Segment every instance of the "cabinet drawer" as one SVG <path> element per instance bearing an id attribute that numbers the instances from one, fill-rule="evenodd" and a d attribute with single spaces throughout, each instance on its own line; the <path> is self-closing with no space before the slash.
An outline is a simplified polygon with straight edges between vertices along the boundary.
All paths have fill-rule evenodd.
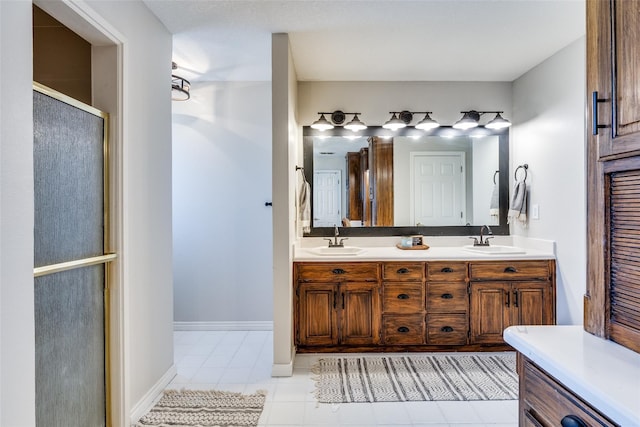
<path id="1" fill-rule="evenodd" d="M 479 262 L 470 264 L 470 276 L 471 280 L 503 280 L 542 279 L 547 280 L 550 276 L 550 270 L 548 261 L 500 261 L 498 262 Z"/>
<path id="2" fill-rule="evenodd" d="M 383 340 L 385 344 L 424 344 L 425 340 L 425 328 L 424 315 L 416 314 L 411 315 L 383 315 Z"/>
<path id="3" fill-rule="evenodd" d="M 434 312 L 446 312 L 467 311 L 469 298 L 466 283 L 427 283 L 427 309 L 429 313 Z"/>
<path id="4" fill-rule="evenodd" d="M 467 263 L 461 262 L 429 262 L 427 265 L 427 281 L 461 281 L 467 279 Z"/>
<path id="5" fill-rule="evenodd" d="M 424 289 L 422 284 L 406 283 L 384 283 L 383 288 L 383 311 L 396 313 L 409 314 L 421 313 L 424 309 Z"/>
<path id="6" fill-rule="evenodd" d="M 529 418 L 531 425 L 552 426 L 560 426 L 562 419 L 568 416 L 578 417 L 587 426 L 614 426 L 616 425 L 594 409 L 527 359 L 525 358 L 521 381 L 525 383 L 522 389 L 524 394 L 520 398 L 524 403 L 521 410 L 521 415 Z"/>
<path id="7" fill-rule="evenodd" d="M 296 265 L 298 280 L 307 281 L 332 282 L 355 281 L 378 281 L 379 275 L 378 264 L 374 263 L 302 263 Z"/>
<path id="8" fill-rule="evenodd" d="M 427 343 L 433 345 L 463 345 L 467 343 L 468 331 L 468 322 L 466 314 L 431 314 L 427 316 Z"/>
<path id="9" fill-rule="evenodd" d="M 382 269 L 383 280 L 392 281 L 417 280 L 422 280 L 424 277 L 424 272 L 425 268 L 423 263 L 384 263 Z"/>

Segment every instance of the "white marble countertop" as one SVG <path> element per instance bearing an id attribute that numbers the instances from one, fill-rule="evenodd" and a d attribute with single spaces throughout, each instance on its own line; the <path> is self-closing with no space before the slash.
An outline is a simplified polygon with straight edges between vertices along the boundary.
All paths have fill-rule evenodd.
<path id="1" fill-rule="evenodd" d="M 511 326 L 504 331 L 504 340 L 599 411 L 623 427 L 640 427 L 640 354 L 632 351 L 611 341 L 596 337 L 584 331 L 581 325 L 575 326 Z"/>
<path id="2" fill-rule="evenodd" d="M 362 251 L 356 255 L 318 255 L 316 249 L 325 247 L 329 244 L 321 238 L 306 239 L 298 244 L 294 245 L 294 261 L 334 262 L 339 261 L 355 262 L 360 261 L 426 261 L 449 260 L 504 260 L 555 259 L 554 243 L 550 241 L 535 241 L 535 239 L 523 239 L 515 240 L 507 236 L 497 236 L 491 244 L 497 246 L 504 245 L 511 246 L 521 249 L 521 253 L 503 253 L 489 254 L 472 251 L 464 248 L 471 243 L 467 238 L 446 238 L 424 237 L 424 241 L 430 248 L 425 250 L 408 250 L 400 249 L 395 246 L 400 240 L 399 238 L 380 238 L 376 239 L 356 238 L 345 241 L 345 245 L 355 247 Z"/>

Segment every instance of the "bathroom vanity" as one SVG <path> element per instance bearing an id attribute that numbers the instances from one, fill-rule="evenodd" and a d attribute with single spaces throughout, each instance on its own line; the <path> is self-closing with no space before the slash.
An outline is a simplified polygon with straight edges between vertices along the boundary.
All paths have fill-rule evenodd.
<path id="1" fill-rule="evenodd" d="M 475 254 L 457 247 L 437 247 L 424 251 L 406 251 L 391 247 L 363 248 L 364 254 L 339 256 L 315 255 L 312 250 L 297 250 L 293 269 L 295 341 L 299 352 L 371 351 L 502 350 L 510 348 L 502 338 L 502 331 L 511 325 L 551 325 L 555 323 L 555 261 L 552 256 L 534 252 L 498 255 Z"/>

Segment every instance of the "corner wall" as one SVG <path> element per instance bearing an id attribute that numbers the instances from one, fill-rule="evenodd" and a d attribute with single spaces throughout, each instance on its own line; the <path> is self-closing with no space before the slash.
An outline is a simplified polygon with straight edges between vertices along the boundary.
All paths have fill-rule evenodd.
<path id="1" fill-rule="evenodd" d="M 272 171 L 273 211 L 273 294 L 274 324 L 273 328 L 274 350 L 274 365 L 272 371 L 272 376 L 291 376 L 293 369 L 293 352 L 294 348 L 292 329 L 293 322 L 292 268 L 293 251 L 292 246 L 296 238 L 295 226 L 296 218 L 295 201 L 296 187 L 293 183 L 297 182 L 295 167 L 301 142 L 297 122 L 297 78 L 291 54 L 288 34 L 272 34 Z"/>
<path id="2" fill-rule="evenodd" d="M 518 236 L 555 240 L 557 257 L 557 324 L 581 324 L 583 317 L 583 298 L 586 282 L 586 232 L 585 107 L 585 38 L 583 37 L 563 49 L 513 82 L 513 118 L 510 178 L 517 166 L 525 163 L 529 165 L 527 180 L 529 191 L 529 221 L 527 229 L 517 224 L 511 225 L 511 234 Z M 532 205 L 539 205 L 539 219 L 531 219 Z"/>

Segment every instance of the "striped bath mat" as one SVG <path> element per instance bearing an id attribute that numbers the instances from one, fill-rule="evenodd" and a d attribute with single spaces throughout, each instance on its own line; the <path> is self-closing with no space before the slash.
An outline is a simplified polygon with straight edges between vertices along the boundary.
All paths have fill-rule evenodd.
<path id="1" fill-rule="evenodd" d="M 316 385 L 316 398 L 322 403 L 373 402 L 424 401 L 449 400 L 453 401 L 476 400 L 513 400 L 518 398 L 518 379 L 515 367 L 515 353 L 499 353 L 429 354 L 393 356 L 339 357 L 322 358 L 312 368 Z"/>

